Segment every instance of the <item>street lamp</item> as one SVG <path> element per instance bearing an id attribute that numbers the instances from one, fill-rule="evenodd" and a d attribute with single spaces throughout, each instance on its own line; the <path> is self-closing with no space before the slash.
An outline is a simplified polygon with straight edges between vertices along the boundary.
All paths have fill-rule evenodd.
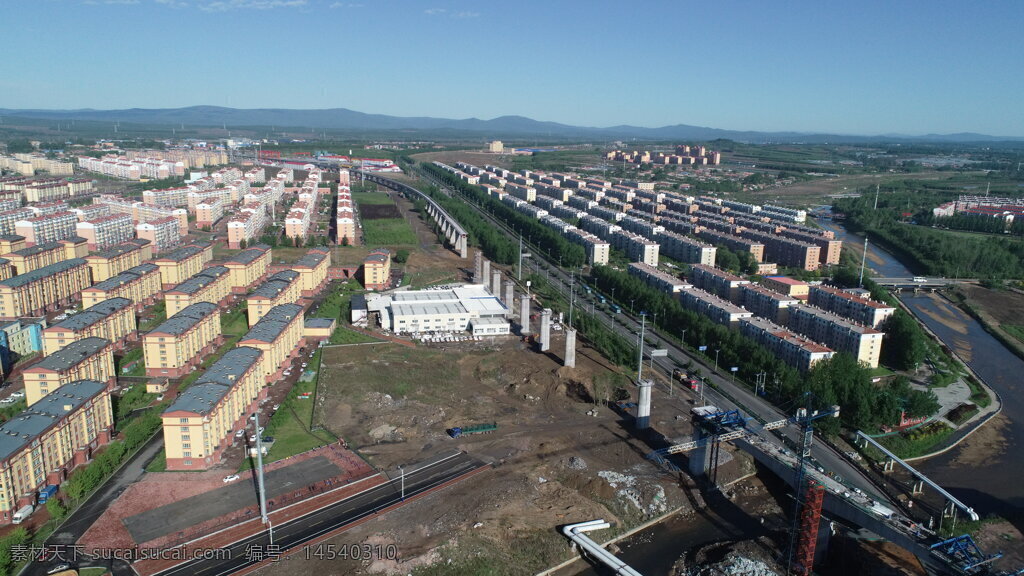
<path id="1" fill-rule="evenodd" d="M 401 464 L 398 467 L 400 471 L 401 487 L 401 501 L 405 502 L 404 501 L 404 468 Z"/>
<path id="2" fill-rule="evenodd" d="M 718 361 L 720 349 L 717 349 L 716 347 L 715 367 L 715 371 L 717 374 L 718 366 Z"/>
<path id="3" fill-rule="evenodd" d="M 685 334 L 688 330 L 684 328 L 685 329 L 681 329 L 681 347 L 685 347 Z"/>
<path id="4" fill-rule="evenodd" d="M 636 298 L 634 298 L 630 300 L 630 313 L 633 314 L 633 306 L 635 299 Z"/>

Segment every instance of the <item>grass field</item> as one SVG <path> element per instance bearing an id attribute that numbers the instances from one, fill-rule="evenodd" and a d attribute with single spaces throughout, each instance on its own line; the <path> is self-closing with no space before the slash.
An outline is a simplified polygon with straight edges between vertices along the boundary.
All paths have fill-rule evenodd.
<path id="1" fill-rule="evenodd" d="M 1008 334 L 1014 338 L 1024 343 L 1024 326 L 1007 324 L 1002 324 L 1000 327 Z"/>
<path id="2" fill-rule="evenodd" d="M 140 347 L 129 350 L 128 352 L 117 361 L 116 368 L 116 372 L 118 376 L 140 377 L 145 377 L 144 349 Z M 128 372 L 123 372 L 121 368 L 134 362 L 135 363 Z"/>
<path id="3" fill-rule="evenodd" d="M 365 205 L 375 204 L 384 205 L 389 204 L 393 204 L 393 200 L 386 194 L 381 192 L 353 192 L 352 196 L 354 201 L 358 204 L 367 204 Z"/>
<path id="4" fill-rule="evenodd" d="M 139 324 L 138 328 L 139 332 L 146 332 L 151 330 L 161 323 L 166 320 L 166 302 L 162 300 L 150 308 L 145 312 L 154 314 L 153 318 Z"/>
<path id="5" fill-rule="evenodd" d="M 242 336 L 248 331 L 248 325 L 245 302 L 243 302 L 227 313 L 222 313 L 220 318 L 222 334 Z"/>
<path id="6" fill-rule="evenodd" d="M 444 402 L 448 391 L 458 379 L 459 373 L 456 361 L 442 350 L 412 348 L 390 345 L 364 347 L 372 348 L 372 352 L 359 346 L 358 353 L 361 359 L 372 355 L 374 362 L 358 362 L 347 364 L 346 359 L 356 353 L 350 348 L 327 348 L 326 362 L 332 367 L 345 363 L 343 378 L 339 376 L 341 372 L 335 367 L 325 375 L 325 388 L 329 387 L 331 396 L 349 398 L 348 402 L 357 403 L 369 392 L 377 392 L 399 398 L 407 396 L 428 404 Z M 416 370 L 410 370 L 410 366 L 415 366 Z"/>
<path id="7" fill-rule="evenodd" d="M 330 432 L 322 429 L 310 432 L 314 402 L 313 398 L 301 399 L 297 396 L 303 393 L 316 391 L 318 373 L 317 377 L 307 382 L 298 381 L 267 425 L 265 434 L 274 437 L 274 444 L 264 458 L 264 463 L 280 460 L 288 457 L 337 440 Z M 320 360 L 323 349 L 318 349 L 309 363 L 309 369 L 320 369 Z M 241 471 L 252 467 L 252 460 L 246 457 L 241 466 Z"/>
<path id="8" fill-rule="evenodd" d="M 385 219 L 363 220 L 364 241 L 369 246 L 416 246 L 417 238 L 408 221 L 402 218 L 387 218 Z"/>
<path id="9" fill-rule="evenodd" d="M 375 342 L 381 341 L 368 335 L 349 329 L 344 326 L 338 326 L 335 330 L 330 339 L 328 344 L 357 344 Z"/>

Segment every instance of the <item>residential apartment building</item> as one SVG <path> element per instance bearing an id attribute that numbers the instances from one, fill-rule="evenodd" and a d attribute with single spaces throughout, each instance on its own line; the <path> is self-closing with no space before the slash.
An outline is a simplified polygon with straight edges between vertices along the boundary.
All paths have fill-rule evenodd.
<path id="1" fill-rule="evenodd" d="M 42 352 L 43 348 L 41 331 L 45 323 L 45 318 L 37 322 L 18 320 L 0 322 L 0 369 L 5 374 L 9 374 L 12 367 L 18 360 L 35 352 Z"/>
<path id="2" fill-rule="evenodd" d="M 263 352 L 252 347 L 240 346 L 227 351 L 219 360 L 209 367 L 195 383 L 180 394 L 162 414 L 164 441 L 168 470 L 199 470 L 206 469 L 221 462 L 224 452 L 233 442 L 234 430 L 246 427 L 248 415 L 257 409 L 260 399 L 264 397 Z"/>
<path id="3" fill-rule="evenodd" d="M 5 280 L 14 276 L 16 271 L 10 261 L 4 258 L 0 258 L 0 280 Z"/>
<path id="4" fill-rule="evenodd" d="M 46 356 L 39 362 L 25 369 L 23 375 L 27 405 L 32 406 L 52 391 L 73 381 L 80 380 L 93 380 L 105 383 L 110 387 L 114 386 L 116 379 L 113 356 L 114 348 L 109 340 L 97 337 L 88 337 L 74 342 Z"/>
<path id="5" fill-rule="evenodd" d="M 770 234 L 748 230 L 742 233 L 743 237 L 752 239 L 763 244 L 765 258 L 784 266 L 799 268 L 806 270 L 817 270 L 821 265 L 821 248 L 817 245 Z"/>
<path id="6" fill-rule="evenodd" d="M 738 329 L 740 320 L 753 317 L 753 313 L 718 296 L 695 287 L 686 286 L 678 294 L 682 305 L 689 310 L 706 317 L 719 324 L 734 329 Z"/>
<path id="7" fill-rule="evenodd" d="M 639 278 L 649 285 L 653 286 L 659 290 L 671 293 L 676 293 L 691 285 L 685 280 L 659 270 L 655 267 L 643 263 L 635 262 L 629 264 L 628 273 Z"/>
<path id="8" fill-rule="evenodd" d="M 49 484 L 61 484 L 73 469 L 89 461 L 95 450 L 110 440 L 113 427 L 113 419 L 108 389 L 105 383 L 79 379 L 54 390 L 46 397 L 0 426 L 0 523 L 10 523 L 15 512 L 26 505 L 35 503 L 37 490 Z"/>
<path id="9" fill-rule="evenodd" d="M 65 245 L 58 241 L 39 244 L 13 251 L 4 255 L 13 267 L 16 274 L 24 274 L 30 271 L 63 261 L 69 258 L 68 250 Z"/>
<path id="10" fill-rule="evenodd" d="M 155 253 L 163 253 L 181 245 L 183 236 L 178 218 L 173 217 L 167 217 L 139 223 L 135 227 L 136 236 L 140 239 L 144 239 L 150 242 Z"/>
<path id="11" fill-rule="evenodd" d="M 800 304 L 791 307 L 789 325 L 790 329 L 803 335 L 810 339 L 835 350 L 852 354 L 859 361 L 872 368 L 878 367 L 884 333 L 872 328 L 859 324 L 835 314 L 809 305 Z"/>
<path id="12" fill-rule="evenodd" d="M 90 269 L 93 283 L 99 283 L 132 268 L 141 265 L 143 261 L 144 246 L 137 243 L 128 242 L 88 255 L 85 259 Z"/>
<path id="13" fill-rule="evenodd" d="M 71 304 L 91 282 L 89 269 L 85 260 L 80 258 L 73 258 L 0 281 L 0 320 L 10 320 L 30 316 L 41 316 L 46 312 Z"/>
<path id="14" fill-rule="evenodd" d="M 336 240 L 338 244 L 354 245 L 357 241 L 356 224 L 354 206 L 349 186 L 347 184 L 347 171 L 343 171 L 345 174 L 339 187 L 335 216 L 336 222 Z"/>
<path id="15" fill-rule="evenodd" d="M 103 338 L 109 341 L 115 349 L 122 349 L 126 341 L 135 339 L 137 327 L 135 312 L 131 301 L 125 298 L 112 298 L 93 305 L 70 317 L 42 330 L 44 354 L 51 354 L 73 342 L 86 338 L 95 337 Z"/>
<path id="16" fill-rule="evenodd" d="M 673 232 L 661 231 L 653 238 L 660 244 L 660 254 L 681 262 L 692 264 L 703 264 L 709 266 L 714 265 L 718 249 L 714 246 L 687 236 Z"/>
<path id="17" fill-rule="evenodd" d="M 788 324 L 790 307 L 800 303 L 798 299 L 769 289 L 756 284 L 744 284 L 739 287 L 741 304 L 756 316 L 765 318 L 776 324 L 784 326 Z"/>
<path id="18" fill-rule="evenodd" d="M 363 262 L 363 279 L 364 287 L 369 290 L 383 290 L 390 287 L 391 265 L 391 255 L 389 251 L 385 249 L 375 249 L 369 253 Z"/>
<path id="19" fill-rule="evenodd" d="M 298 200 L 290 209 L 285 219 L 285 232 L 287 237 L 292 238 L 305 239 L 309 233 L 311 224 L 315 222 L 316 207 L 315 204 L 304 200 Z"/>
<path id="20" fill-rule="evenodd" d="M 766 319 L 754 317 L 740 321 L 740 331 L 742 335 L 755 341 L 767 349 L 774 355 L 787 364 L 805 372 L 818 362 L 832 357 L 835 352 L 827 347 L 800 336 Z"/>
<path id="21" fill-rule="evenodd" d="M 8 254 L 26 248 L 24 238 L 17 235 L 11 234 L 9 235 L 0 236 L 0 254 Z"/>
<path id="22" fill-rule="evenodd" d="M 103 250 L 112 246 L 126 242 L 135 237 L 135 226 L 129 216 L 125 214 L 113 214 L 111 215 L 103 216 L 90 220 L 76 223 L 76 232 L 78 236 L 85 238 L 90 250 Z"/>
<path id="23" fill-rule="evenodd" d="M 187 186 L 178 188 L 151 190 L 147 190 L 143 191 L 143 202 L 147 204 L 172 208 L 189 206 L 188 194 L 193 190 Z"/>
<path id="24" fill-rule="evenodd" d="M 70 208 L 69 211 L 75 215 L 79 222 L 91 220 L 102 216 L 106 216 L 112 213 L 109 207 L 104 204 L 88 204 L 82 206 Z"/>
<path id="25" fill-rule="evenodd" d="M 202 362 L 203 357 L 213 352 L 222 341 L 220 315 L 216 305 L 206 302 L 200 302 L 189 306 L 170 317 L 143 337 L 143 345 L 147 377 L 181 378 Z"/>
<path id="26" fill-rule="evenodd" d="M 263 372 L 268 383 L 278 379 L 287 365 L 290 358 L 296 354 L 299 346 L 303 343 L 304 327 L 303 307 L 297 304 L 282 304 L 271 309 L 259 320 L 239 342 L 238 346 L 250 346 L 263 351 Z"/>
<path id="27" fill-rule="evenodd" d="M 117 196 L 109 195 L 100 195 L 92 199 L 94 204 L 107 206 L 112 214 L 128 214 L 136 224 L 152 222 L 169 218 L 175 218 L 179 228 L 179 236 L 186 236 L 188 229 L 188 211 L 183 208 L 171 208 L 153 205 L 138 201 L 134 201 Z"/>
<path id="28" fill-rule="evenodd" d="M 167 289 L 177 285 L 201 271 L 206 263 L 212 259 L 212 244 L 204 242 L 195 242 L 166 253 L 153 261 L 160 269 L 163 288 Z"/>
<path id="29" fill-rule="evenodd" d="M 110 299 L 121 298 L 130 300 L 139 313 L 146 307 L 154 304 L 162 294 L 162 285 L 159 267 L 151 263 L 143 263 L 110 277 L 82 290 L 81 294 L 83 306 L 90 307 Z"/>
<path id="30" fill-rule="evenodd" d="M 613 247 L 623 250 L 631 260 L 644 263 L 654 267 L 658 266 L 659 252 L 660 247 L 658 243 L 645 237 L 623 230 L 618 230 L 611 234 L 610 241 Z"/>
<path id="31" fill-rule="evenodd" d="M 231 295 L 230 270 L 224 266 L 213 266 L 202 270 L 178 285 L 165 291 L 165 298 L 167 314 L 171 316 L 193 304 L 201 302 L 208 302 L 220 306 Z"/>
<path id="32" fill-rule="evenodd" d="M 830 286 L 818 285 L 810 288 L 809 297 L 810 304 L 870 327 L 876 328 L 896 312 L 894 307 Z"/>
<path id="33" fill-rule="evenodd" d="M 765 276 L 758 282 L 763 286 L 767 288 L 793 297 L 803 301 L 808 301 L 809 295 L 810 285 L 806 282 L 783 276 Z"/>
<path id="34" fill-rule="evenodd" d="M 300 273 L 302 285 L 301 291 L 302 297 L 312 297 L 319 293 L 328 282 L 328 269 L 330 265 L 330 253 L 323 249 L 312 249 L 292 265 L 292 269 Z"/>
<path id="35" fill-rule="evenodd" d="M 568 229 L 566 234 L 568 239 L 572 242 L 582 245 L 586 251 L 588 262 L 591 266 L 600 265 L 605 265 L 608 263 L 610 254 L 610 244 L 595 235 L 576 228 Z"/>
<path id="36" fill-rule="evenodd" d="M 230 248 L 236 249 L 241 247 L 243 242 L 247 244 L 254 242 L 263 232 L 267 222 L 266 212 L 262 204 L 256 203 L 249 203 L 241 207 L 237 213 L 232 214 L 227 223 L 228 237 L 228 244 Z"/>
<path id="37" fill-rule="evenodd" d="M 690 278 L 694 286 L 703 290 L 710 292 L 737 304 L 741 303 L 740 286 L 751 283 L 747 280 L 713 266 L 699 264 L 691 267 Z"/>
<path id="38" fill-rule="evenodd" d="M 0 212 L 0 236 L 7 236 L 14 235 L 16 230 L 16 222 L 35 217 L 35 213 L 30 208 L 16 208 Z"/>
<path id="39" fill-rule="evenodd" d="M 759 263 L 765 261 L 765 245 L 759 241 L 705 228 L 698 226 L 696 236 L 709 243 L 716 245 L 723 245 L 733 251 L 742 251 L 749 252 L 755 261 Z"/>
<path id="40" fill-rule="evenodd" d="M 270 276 L 247 297 L 247 314 L 249 327 L 253 326 L 273 308 L 279 305 L 296 303 L 302 295 L 302 281 L 300 273 L 293 270 L 284 270 Z"/>
<path id="41" fill-rule="evenodd" d="M 225 212 L 225 203 L 219 199 L 212 199 L 200 203 L 196 205 L 196 225 L 200 227 L 211 227 L 223 217 Z"/>
<path id="42" fill-rule="evenodd" d="M 272 252 L 270 247 L 264 244 L 257 244 L 230 257 L 223 265 L 229 269 L 231 275 L 230 284 L 233 293 L 243 294 L 251 287 L 255 285 L 265 277 L 269 266 L 272 260 Z"/>
<path id="43" fill-rule="evenodd" d="M 15 222 L 15 234 L 24 237 L 27 246 L 62 240 L 76 235 L 77 216 L 69 212 L 60 212 L 29 218 Z"/>

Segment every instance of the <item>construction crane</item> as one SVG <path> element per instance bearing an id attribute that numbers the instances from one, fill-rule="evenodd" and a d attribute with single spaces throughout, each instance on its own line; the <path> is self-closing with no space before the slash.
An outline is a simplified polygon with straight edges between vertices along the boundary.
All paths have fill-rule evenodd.
<path id="1" fill-rule="evenodd" d="M 794 574 L 800 576 L 809 576 L 812 572 L 824 490 L 820 483 L 812 478 L 808 479 L 806 472 L 807 462 L 810 458 L 813 439 L 813 423 L 819 419 L 829 417 L 838 418 L 840 410 L 839 406 L 834 405 L 827 411 L 812 410 L 811 397 L 808 392 L 807 398 L 808 408 L 800 408 L 792 421 L 801 427 L 801 442 L 794 484 L 794 509 L 786 561 L 787 574 Z"/>
<path id="2" fill-rule="evenodd" d="M 970 535 L 965 535 L 954 537 L 935 544 L 930 547 L 931 552 L 941 557 L 967 574 L 972 574 L 976 572 L 982 567 L 1002 557 L 1002 553 L 988 554 L 984 553 Z"/>

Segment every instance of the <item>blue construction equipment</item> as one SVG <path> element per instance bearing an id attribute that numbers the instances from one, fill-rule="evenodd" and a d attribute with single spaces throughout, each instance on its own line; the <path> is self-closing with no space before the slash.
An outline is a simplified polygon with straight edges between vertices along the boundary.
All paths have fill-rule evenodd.
<path id="1" fill-rule="evenodd" d="M 969 534 L 965 534 L 942 541 L 931 546 L 932 552 L 944 558 L 962 570 L 966 573 L 971 573 L 982 566 L 1002 557 L 1002 552 L 989 555 L 985 554 Z"/>

